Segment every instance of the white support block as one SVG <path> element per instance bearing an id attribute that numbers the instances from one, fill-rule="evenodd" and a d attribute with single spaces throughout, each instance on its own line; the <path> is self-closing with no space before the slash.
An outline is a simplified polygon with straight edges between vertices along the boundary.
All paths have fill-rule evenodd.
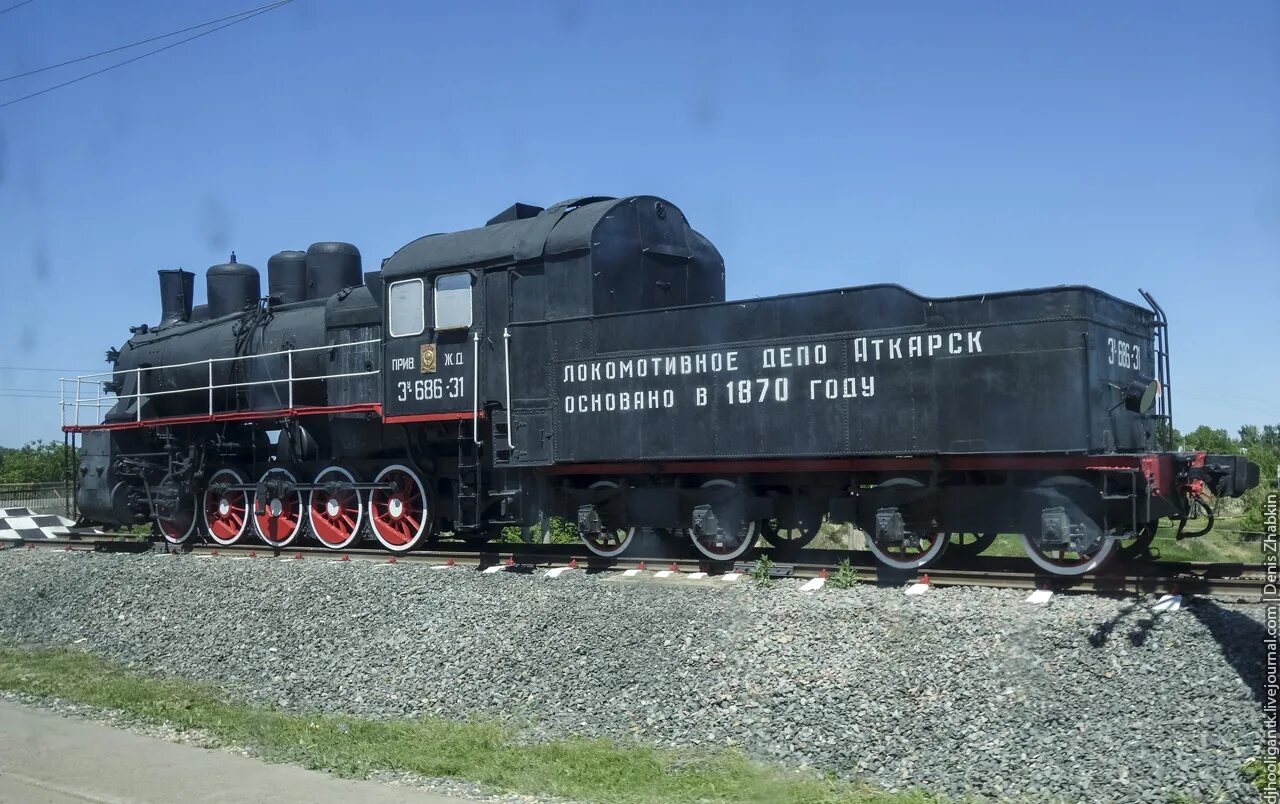
<path id="1" fill-rule="evenodd" d="M 1182 599 L 1182 595 L 1163 595 L 1153 607 L 1153 611 L 1160 612 L 1167 612 L 1171 613 L 1180 610 Z"/>
<path id="2" fill-rule="evenodd" d="M 501 565 L 492 565 L 482 570 L 482 574 L 492 574 L 500 572 L 505 568 Z"/>
<path id="3" fill-rule="evenodd" d="M 914 583 L 906 588 L 905 593 L 907 595 L 921 595 L 928 591 L 929 585 L 925 583 Z"/>
<path id="4" fill-rule="evenodd" d="M 431 568 L 433 570 L 446 570 L 453 569 L 456 565 L 448 564 L 441 564 L 437 565 L 432 565 Z"/>
<path id="5" fill-rule="evenodd" d="M 572 568 L 565 566 L 561 567 L 552 568 L 546 571 L 545 576 L 549 578 L 556 578 Z"/>
<path id="6" fill-rule="evenodd" d="M 623 577 L 635 577 L 641 571 L 638 569 L 628 569 L 623 572 Z"/>
<path id="7" fill-rule="evenodd" d="M 657 578 L 665 578 L 670 576 L 673 574 L 671 570 L 662 570 L 653 574 Z"/>
<path id="8" fill-rule="evenodd" d="M 707 577 L 707 573 L 705 572 L 698 571 L 688 574 L 687 578 L 691 580 L 698 580 Z"/>
<path id="9" fill-rule="evenodd" d="M 819 590 L 825 585 L 826 579 L 821 577 L 808 580 L 801 588 L 800 591 L 807 592 L 813 592 Z"/>
<path id="10" fill-rule="evenodd" d="M 743 576 L 741 573 L 731 572 L 725 574 L 721 576 L 723 580 L 729 582 L 736 581 Z"/>
<path id="11" fill-rule="evenodd" d="M 1031 604 L 1044 604 L 1049 602 L 1053 596 L 1053 592 L 1048 589 L 1036 589 L 1026 598 L 1025 602 Z"/>

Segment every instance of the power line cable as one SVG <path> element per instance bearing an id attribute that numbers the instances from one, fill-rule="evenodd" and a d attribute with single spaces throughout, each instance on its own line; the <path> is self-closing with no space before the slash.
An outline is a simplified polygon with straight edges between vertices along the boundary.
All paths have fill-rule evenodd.
<path id="1" fill-rule="evenodd" d="M 191 26 L 91 54 L 12 75 L 0 77 L 0 82 L 5 82 L 33 75 L 146 44 L 243 16 L 267 11 L 291 1 L 292 0 L 278 0 L 276 2 Z"/>
<path id="2" fill-rule="evenodd" d="M 8 7 L 0 9 L 0 14 L 7 13 L 27 4 L 34 1 L 32 0 L 22 0 L 22 1 Z"/>
<path id="3" fill-rule="evenodd" d="M 170 44 L 147 52 L 135 57 L 114 64 L 53 86 L 1 103 L 0 109 L 76 83 L 162 52 L 263 14 L 294 1 L 292 0 L 280 0 L 282 1 L 254 13 L 248 14 L 210 29 Z"/>
<path id="4" fill-rule="evenodd" d="M 11 366 L 0 366 L 0 370 L 20 371 L 29 372 L 81 372 L 87 374 L 92 372 L 87 369 L 63 368 L 33 367 Z"/>

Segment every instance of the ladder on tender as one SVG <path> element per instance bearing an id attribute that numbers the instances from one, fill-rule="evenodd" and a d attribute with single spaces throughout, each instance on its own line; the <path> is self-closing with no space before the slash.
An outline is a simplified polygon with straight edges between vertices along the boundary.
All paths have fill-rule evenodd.
<path id="1" fill-rule="evenodd" d="M 458 485 L 456 497 L 455 528 L 460 531 L 473 531 L 479 529 L 482 510 L 481 500 L 484 492 L 484 476 L 482 464 L 483 453 L 479 430 L 479 417 L 474 417 L 469 431 L 464 422 L 459 422 L 457 444 L 457 461 Z"/>

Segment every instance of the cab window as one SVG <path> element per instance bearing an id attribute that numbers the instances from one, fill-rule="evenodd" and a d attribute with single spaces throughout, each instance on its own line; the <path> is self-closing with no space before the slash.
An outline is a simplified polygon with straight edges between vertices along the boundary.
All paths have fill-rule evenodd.
<path id="1" fill-rule="evenodd" d="M 399 337 L 421 335 L 425 328 L 424 283 L 422 279 L 412 279 L 391 283 L 388 292 L 388 324 L 390 337 Z"/>
<path id="2" fill-rule="evenodd" d="M 471 274 L 463 272 L 459 273 L 443 275 L 435 279 L 435 330 L 467 329 L 472 325 L 472 295 Z"/>

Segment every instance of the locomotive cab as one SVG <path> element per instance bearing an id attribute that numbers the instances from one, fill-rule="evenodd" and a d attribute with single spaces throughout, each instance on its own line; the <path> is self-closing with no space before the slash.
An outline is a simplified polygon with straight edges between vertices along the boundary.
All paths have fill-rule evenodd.
<path id="1" fill-rule="evenodd" d="M 545 208 L 517 203 L 477 229 L 421 237 L 400 249 L 382 265 L 385 350 L 383 404 L 388 421 L 408 422 L 482 417 L 486 404 L 506 402 L 508 324 L 682 306 L 724 300 L 724 265 L 720 254 L 706 238 L 691 228 L 679 208 L 653 195 L 619 199 L 595 197 L 573 199 Z"/>

